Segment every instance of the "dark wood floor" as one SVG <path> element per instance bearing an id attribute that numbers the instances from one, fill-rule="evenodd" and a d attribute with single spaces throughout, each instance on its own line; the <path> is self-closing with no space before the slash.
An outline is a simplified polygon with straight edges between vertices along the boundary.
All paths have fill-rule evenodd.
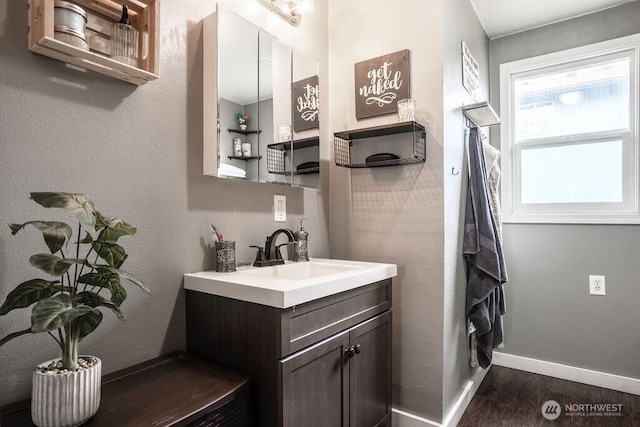
<path id="1" fill-rule="evenodd" d="M 640 396 L 624 393 L 536 374 L 497 366 L 492 366 L 483 381 L 458 425 L 460 427 L 486 427 L 503 426 L 507 427 L 542 426 L 590 426 L 599 427 L 640 426 Z M 586 412 L 578 412 L 580 404 L 609 404 L 620 405 L 620 416 L 605 415 L 602 411 Z M 560 416 L 554 420 L 547 420 L 542 414 L 542 405 L 549 400 L 557 401 L 562 409 Z M 571 415 L 566 413 L 566 405 L 572 405 L 574 411 Z M 582 409 L 589 409 L 584 405 Z"/>

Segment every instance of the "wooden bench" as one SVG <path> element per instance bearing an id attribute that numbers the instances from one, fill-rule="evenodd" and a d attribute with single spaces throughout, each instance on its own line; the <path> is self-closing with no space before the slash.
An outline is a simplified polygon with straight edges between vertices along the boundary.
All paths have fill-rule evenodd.
<path id="1" fill-rule="evenodd" d="M 176 352 L 128 368 L 103 377 L 102 394 L 100 409 L 84 426 L 92 427 L 101 426 L 147 426 L 160 427 L 171 426 L 244 427 L 250 425 L 249 385 L 247 376 L 235 373 L 192 357 L 183 352 Z M 0 409 L 0 426 L 5 427 L 19 427 L 32 426 L 29 399 Z"/>

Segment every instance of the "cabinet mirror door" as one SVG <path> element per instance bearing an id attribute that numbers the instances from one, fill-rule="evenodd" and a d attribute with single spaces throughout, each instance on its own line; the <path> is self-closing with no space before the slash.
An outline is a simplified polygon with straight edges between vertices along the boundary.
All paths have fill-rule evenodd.
<path id="1" fill-rule="evenodd" d="M 316 60 L 294 49 L 293 55 L 292 98 L 293 130 L 292 167 L 294 171 L 294 185 L 307 187 L 320 188 L 320 166 L 319 149 L 320 123 L 319 110 L 320 102 L 319 65 Z"/>
<path id="2" fill-rule="evenodd" d="M 260 162 L 260 181 L 289 185 L 293 184 L 292 180 L 291 157 L 287 155 L 286 145 L 291 143 L 291 106 L 290 102 L 291 84 L 291 55 L 292 49 L 261 28 L 260 33 L 259 85 L 260 91 L 260 105 L 259 120 L 261 131 L 259 138 L 262 158 Z"/>
<path id="3" fill-rule="evenodd" d="M 272 34 L 260 28 L 227 8 L 217 5 L 217 12 L 205 18 L 203 22 L 203 167 L 205 175 L 254 181 L 319 188 L 319 103 L 318 62 L 282 43 Z M 298 119 L 298 126 L 293 125 L 293 119 Z"/>
<path id="4" fill-rule="evenodd" d="M 259 80 L 258 59 L 258 27 L 236 14 L 219 6 L 218 13 L 218 85 L 217 89 L 218 101 L 218 168 L 217 175 L 221 177 L 243 178 L 249 180 L 258 180 L 259 174 L 258 124 L 258 84 Z"/>

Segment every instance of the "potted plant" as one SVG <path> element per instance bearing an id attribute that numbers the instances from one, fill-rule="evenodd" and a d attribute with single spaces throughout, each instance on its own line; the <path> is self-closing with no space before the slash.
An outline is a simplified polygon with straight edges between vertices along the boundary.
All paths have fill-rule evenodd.
<path id="1" fill-rule="evenodd" d="M 248 119 L 249 121 L 248 115 L 241 113 L 237 113 L 237 117 L 239 124 L 240 129 L 242 130 L 246 130 L 247 129 L 247 125 Z"/>
<path id="2" fill-rule="evenodd" d="M 120 237 L 135 234 L 136 228 L 117 218 L 104 215 L 97 211 L 89 198 L 82 194 L 51 192 L 31 192 L 31 199 L 45 208 L 62 208 L 71 213 L 78 220 L 76 240 L 72 242 L 72 227 L 61 221 L 29 221 L 22 224 L 9 224 L 13 235 L 29 225 L 39 229 L 50 252 L 32 255 L 29 264 L 52 276 L 54 280 L 38 278 L 25 281 L 9 293 L 0 309 L 0 315 L 5 315 L 13 310 L 33 306 L 31 310 L 31 326 L 0 339 L 0 346 L 17 337 L 28 334 L 47 333 L 56 341 L 61 351 L 61 358 L 38 365 L 33 374 L 32 407 L 32 419 L 37 426 L 73 426 L 85 423 L 99 408 L 101 388 L 101 361 L 93 356 L 78 356 L 79 342 L 98 327 L 103 318 L 102 308 L 111 311 L 121 320 L 126 319 L 120 307 L 127 297 L 122 278 L 149 293 L 147 286 L 121 268 L 128 256 L 124 248 L 117 243 Z"/>

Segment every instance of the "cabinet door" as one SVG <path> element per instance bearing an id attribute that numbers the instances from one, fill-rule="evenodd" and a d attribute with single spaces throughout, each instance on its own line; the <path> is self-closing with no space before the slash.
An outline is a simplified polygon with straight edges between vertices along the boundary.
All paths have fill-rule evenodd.
<path id="1" fill-rule="evenodd" d="M 282 427 L 299 427 L 303 426 L 326 427 L 348 426 L 349 418 L 348 366 L 349 362 L 346 352 L 349 347 L 349 332 L 345 331 L 282 360 L 280 364 L 280 377 L 282 381 Z"/>
<path id="2" fill-rule="evenodd" d="M 350 360 L 350 427 L 361 427 L 384 426 L 391 425 L 391 340 L 392 334 L 391 311 L 387 312 L 357 326 L 350 331 L 350 343 L 355 350 L 355 354 Z"/>

